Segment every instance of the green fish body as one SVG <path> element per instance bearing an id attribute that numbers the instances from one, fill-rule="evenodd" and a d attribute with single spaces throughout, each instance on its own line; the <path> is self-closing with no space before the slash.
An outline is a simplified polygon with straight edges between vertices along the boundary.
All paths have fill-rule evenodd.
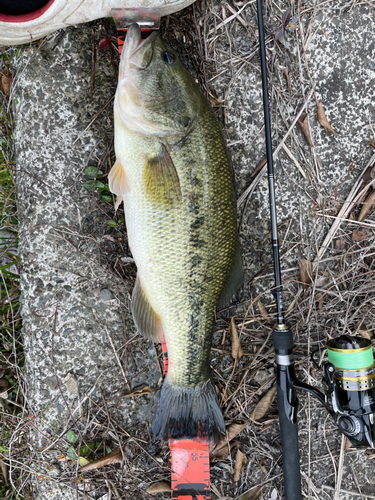
<path id="1" fill-rule="evenodd" d="M 132 298 L 132 312 L 137 329 L 149 339 L 159 342 L 165 336 L 168 351 L 169 369 L 162 388 L 159 406 L 152 428 L 156 437 L 193 437 L 198 434 L 200 426 L 206 424 L 215 440 L 226 431 L 211 376 L 209 359 L 216 309 L 228 303 L 242 283 L 242 265 L 236 225 L 236 212 L 232 173 L 219 123 L 210 105 L 176 55 L 155 32 L 142 43 L 138 26 L 133 24 L 129 29 L 121 58 L 119 80 L 115 101 L 115 148 L 117 160 L 109 175 L 109 187 L 117 196 L 117 204 L 124 201 L 129 244 L 137 266 L 137 278 Z"/>

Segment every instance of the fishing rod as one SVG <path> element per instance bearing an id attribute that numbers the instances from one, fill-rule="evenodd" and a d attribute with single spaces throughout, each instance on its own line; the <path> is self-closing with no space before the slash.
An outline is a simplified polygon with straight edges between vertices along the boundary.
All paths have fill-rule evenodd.
<path id="1" fill-rule="evenodd" d="M 297 388 L 311 393 L 329 412 L 338 428 L 349 440 L 353 446 L 375 447 L 375 427 L 374 423 L 375 401 L 375 365 L 371 341 L 361 337 L 342 335 L 327 342 L 328 362 L 323 364 L 324 380 L 324 393 L 312 386 L 298 380 L 296 376 L 293 357 L 293 334 L 286 324 L 283 306 L 283 295 L 279 251 L 273 161 L 268 93 L 265 39 L 262 6 L 262 0 L 257 0 L 257 8 L 265 130 L 272 244 L 275 285 L 273 292 L 276 301 L 277 317 L 272 336 L 275 349 L 277 370 L 277 397 L 283 460 L 285 500 L 302 500 L 297 417 L 298 401 L 296 392 Z M 312 356 L 313 363 L 319 367 Z"/>

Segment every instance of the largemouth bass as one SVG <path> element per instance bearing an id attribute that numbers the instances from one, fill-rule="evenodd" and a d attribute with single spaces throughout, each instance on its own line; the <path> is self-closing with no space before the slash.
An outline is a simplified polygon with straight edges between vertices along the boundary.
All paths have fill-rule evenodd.
<path id="1" fill-rule="evenodd" d="M 233 296 L 241 284 L 243 271 L 236 225 L 236 212 L 232 173 L 219 123 L 208 102 L 178 58 L 174 50 L 167 46 L 156 31 L 142 42 L 139 27 L 134 23 L 128 31 L 121 58 L 118 85 L 114 104 L 116 161 L 109 175 L 109 187 L 117 196 L 116 206 L 124 202 L 129 245 L 137 266 L 137 278 L 132 297 L 132 312 L 137 329 L 148 339 L 160 342 L 164 333 L 168 349 L 169 367 L 161 392 L 158 410 L 151 427 L 156 437 L 196 437 L 202 424 L 208 426 L 210 435 L 217 439 L 226 432 L 211 375 L 209 358 L 214 326 L 216 308 L 224 306 Z"/>

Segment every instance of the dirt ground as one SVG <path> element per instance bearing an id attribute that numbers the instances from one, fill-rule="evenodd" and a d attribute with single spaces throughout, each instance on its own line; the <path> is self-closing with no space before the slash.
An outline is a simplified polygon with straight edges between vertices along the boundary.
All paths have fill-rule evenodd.
<path id="1" fill-rule="evenodd" d="M 116 214 L 99 189 L 91 193 L 82 185 L 91 178 L 84 171 L 89 166 L 97 167 L 102 185 L 114 161 L 112 103 L 118 59 L 115 30 L 108 22 L 100 21 L 84 26 L 72 27 L 25 51 L 14 63 L 18 75 L 14 87 L 15 138 L 20 242 L 25 372 L 21 369 L 27 405 L 13 438 L 13 474 L 15 486 L 26 498 L 47 499 L 93 498 L 103 500 L 156 498 L 146 491 L 152 483 L 171 480 L 169 447 L 152 438 L 150 429 L 162 375 L 160 347 L 140 338 L 132 322 L 128 303 L 137 272 L 127 244 L 122 208 Z M 364 201 L 371 191 L 371 179 L 363 175 L 374 163 L 374 82 L 375 9 L 371 1 L 266 1 L 264 7 L 274 147 L 282 271 L 288 322 L 294 333 L 296 366 L 299 379 L 319 387 L 322 377 L 309 360 L 312 351 L 324 351 L 325 340 L 346 333 L 372 336 L 375 326 L 374 215 L 370 212 L 362 222 L 357 221 Z M 232 439 L 229 453 L 211 462 L 212 499 L 256 499 L 244 493 L 259 485 L 263 500 L 283 498 L 282 461 L 276 402 L 271 399 L 255 422 L 253 410 L 275 383 L 274 352 L 270 338 L 274 308 L 270 290 L 273 286 L 267 184 L 262 168 L 265 152 L 255 1 L 199 2 L 163 20 L 161 31 L 206 93 L 222 123 L 236 178 L 239 232 L 245 271 L 245 285 L 236 303 L 218 313 L 211 362 L 226 424 L 248 424 Z M 325 411 L 311 396 L 299 394 L 299 427 L 303 497 L 310 499 L 375 499 L 375 451 L 348 448 Z M 121 448 L 123 462 L 81 473 L 77 453 L 87 457 L 80 447 L 93 443 L 90 459 L 103 456 L 104 447 Z M 240 335 L 244 356 L 237 362 L 232 356 L 233 324 Z M 111 51 L 96 51 L 98 41 L 109 34 L 114 44 Z M 238 481 L 233 481 L 238 450 L 246 456 Z M 325 129 L 316 117 L 320 101 L 326 115 Z M 301 270 L 309 262 L 310 278 Z M 166 492 L 155 497 L 170 498 Z M 25 438 L 29 449 L 25 457 Z"/>

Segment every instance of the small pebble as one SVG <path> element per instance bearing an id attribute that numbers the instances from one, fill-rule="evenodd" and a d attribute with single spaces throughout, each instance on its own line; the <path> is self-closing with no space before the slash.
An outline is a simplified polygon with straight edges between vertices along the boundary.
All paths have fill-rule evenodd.
<path id="1" fill-rule="evenodd" d="M 108 289 L 102 289 L 100 292 L 100 299 L 103 301 L 108 301 L 112 299 L 112 292 Z"/>

